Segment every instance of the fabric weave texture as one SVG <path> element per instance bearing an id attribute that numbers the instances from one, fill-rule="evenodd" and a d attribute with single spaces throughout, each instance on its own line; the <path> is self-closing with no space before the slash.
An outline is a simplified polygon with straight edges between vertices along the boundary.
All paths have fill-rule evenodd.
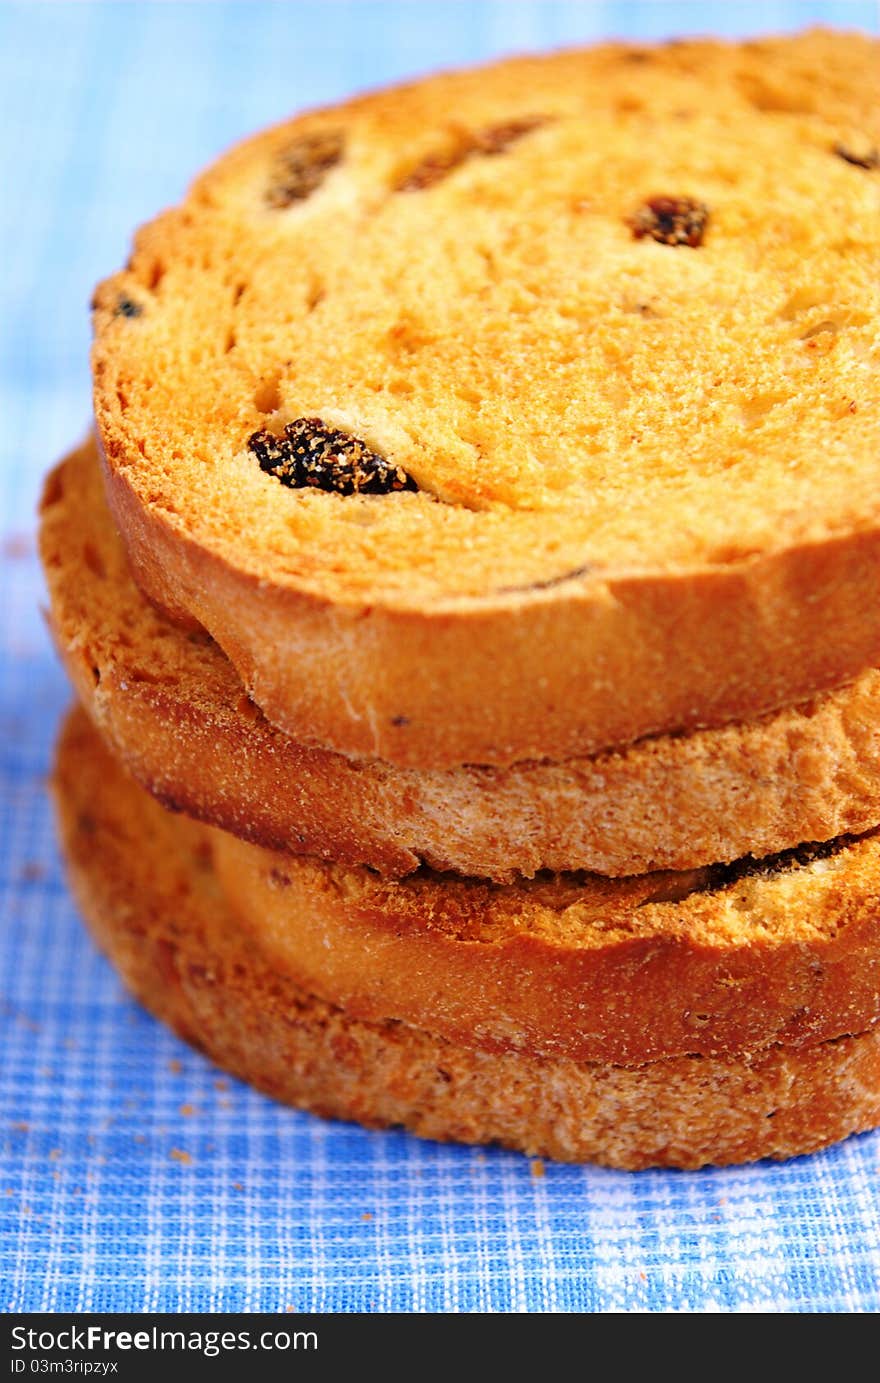
<path id="1" fill-rule="evenodd" d="M 214 1069 L 131 1003 L 82 929 L 60 869 L 46 790 L 54 734 L 69 694 L 40 614 L 45 598 L 34 546 L 34 511 L 42 474 L 89 426 L 88 303 L 93 284 L 124 260 L 132 228 L 181 195 L 191 175 L 236 138 L 298 109 L 431 69 L 479 61 L 501 53 L 624 36 L 782 31 L 813 22 L 877 30 L 874 3 L 612 3 L 403 0 L 317 0 L 290 4 L 6 4 L 0 7 L 0 186 L 0 322 L 0 917 L 0 1091 L 0 1309 L 5 1311 L 644 1312 L 872 1312 L 880 1309 L 880 1135 L 863 1135 L 818 1155 L 783 1164 L 688 1173 L 628 1173 L 537 1163 L 505 1151 L 433 1145 L 399 1133 L 369 1133 L 281 1108 Z"/>

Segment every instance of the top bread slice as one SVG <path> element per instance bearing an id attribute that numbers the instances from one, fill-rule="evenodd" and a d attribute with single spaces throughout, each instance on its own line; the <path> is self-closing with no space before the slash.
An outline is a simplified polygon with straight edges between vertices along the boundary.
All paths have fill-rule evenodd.
<path id="1" fill-rule="evenodd" d="M 299 118 L 240 145 L 197 181 L 184 203 L 139 232 L 130 264 L 96 293 L 95 404 L 111 500 L 139 584 L 175 618 L 203 624 L 225 650 L 268 717 L 301 742 L 421 768 L 573 756 L 662 732 L 749 718 L 837 685 L 880 660 L 880 434 L 877 319 L 880 180 L 877 44 L 859 36 L 818 32 L 739 45 L 692 41 L 655 48 L 602 47 L 438 77 Z"/>

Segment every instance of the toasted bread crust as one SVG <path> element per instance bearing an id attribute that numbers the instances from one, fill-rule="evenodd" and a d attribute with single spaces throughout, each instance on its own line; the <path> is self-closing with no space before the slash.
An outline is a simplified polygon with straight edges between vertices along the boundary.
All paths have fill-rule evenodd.
<path id="1" fill-rule="evenodd" d="M 716 1058 L 678 1058 L 630 1068 L 465 1049 L 398 1022 L 361 1022 L 303 992 L 275 969 L 232 920 L 216 884 L 202 828 L 170 818 L 123 773 L 80 713 L 68 719 L 56 762 L 55 795 L 60 834 L 74 890 L 96 938 L 110 956 L 131 991 L 151 1010 L 221 1065 L 275 1097 L 328 1117 L 352 1119 L 369 1126 L 401 1124 L 423 1137 L 466 1142 L 495 1141 L 530 1153 L 572 1161 L 591 1160 L 622 1168 L 654 1166 L 695 1167 L 801 1154 L 880 1123 L 880 1036 L 876 1030 L 798 1050 L 775 1046 L 758 1053 Z"/>
<path id="2" fill-rule="evenodd" d="M 372 873 L 266 852 L 214 831 L 215 868 L 230 905 L 267 958 L 304 988 L 364 1019 L 395 1017 L 464 1046 L 628 1064 L 688 1054 L 708 1056 L 781 1044 L 795 1049 L 864 1029 L 880 1017 L 880 833 L 818 849 L 817 858 L 782 856 L 715 869 L 610 880 L 594 875 L 539 876 L 534 882 L 498 886 L 424 873 L 399 882 L 382 882 Z"/>
<path id="3" fill-rule="evenodd" d="M 877 138 L 877 45 L 853 35 L 817 33 L 741 45 L 702 43 L 635 50 L 614 46 L 445 76 L 304 117 L 237 148 L 198 181 L 186 203 L 141 232 L 130 267 L 101 286 L 96 298 L 95 403 L 113 507 L 141 586 L 171 613 L 209 629 L 269 718 L 301 743 L 422 769 L 574 757 L 655 734 L 748 719 L 840 685 L 880 661 L 880 536 L 876 293 L 878 178 L 858 150 Z M 419 493 L 349 496 L 288 488 L 259 468 L 247 439 L 313 417 L 358 439 L 419 485 Z M 643 235 L 638 206 L 662 194 L 707 203 L 711 217 L 697 244 Z M 304 142 L 319 140 L 322 155 L 305 197 L 287 204 L 272 179 Z"/>
<path id="4" fill-rule="evenodd" d="M 639 742 L 628 750 L 563 763 L 531 762 L 504 769 L 407 770 L 300 746 L 273 727 L 246 697 L 232 666 L 209 639 L 177 630 L 145 601 L 133 582 L 106 508 L 93 447 L 89 442 L 49 475 L 41 515 L 41 542 L 55 639 L 79 695 L 106 738 L 144 786 L 169 805 L 260 845 L 372 867 L 384 875 L 403 876 L 421 865 L 501 881 L 543 870 L 585 869 L 613 876 L 667 869 L 689 869 L 750 854 L 762 857 L 810 840 L 862 833 L 880 822 L 880 672 L 871 670 L 850 687 L 753 723 Z"/>
<path id="5" fill-rule="evenodd" d="M 396 611 L 373 605 L 341 606 L 246 576 L 169 529 L 164 519 L 141 509 L 124 479 L 111 466 L 107 474 L 111 507 L 124 536 L 133 573 L 148 597 L 183 627 L 205 627 L 230 659 L 248 692 L 274 724 L 300 743 L 405 767 L 442 769 L 466 764 L 505 767 L 526 759 L 563 760 L 629 744 L 644 736 L 716 727 L 768 713 L 838 686 L 880 662 L 880 535 L 879 529 L 698 573 L 610 579 L 579 590 L 538 592 L 532 600 L 510 598 L 447 609 Z"/>

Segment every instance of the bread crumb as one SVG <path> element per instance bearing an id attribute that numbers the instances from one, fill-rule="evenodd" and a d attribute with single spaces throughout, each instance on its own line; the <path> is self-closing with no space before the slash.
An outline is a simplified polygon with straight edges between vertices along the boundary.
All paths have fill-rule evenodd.
<path id="1" fill-rule="evenodd" d="M 179 1113 L 184 1117 L 193 1117 L 197 1112 L 195 1107 L 188 1103 L 184 1103 L 179 1108 Z"/>
<path id="2" fill-rule="evenodd" d="M 373 1215 L 372 1212 L 363 1212 L 360 1218 L 364 1221 L 369 1221 L 373 1219 Z"/>
<path id="3" fill-rule="evenodd" d="M 193 1159 L 187 1151 L 176 1148 L 172 1148 L 170 1152 L 170 1157 L 174 1160 L 186 1165 L 191 1164 Z"/>
<path id="4" fill-rule="evenodd" d="M 32 543 L 29 535 L 22 533 L 11 533 L 4 536 L 2 544 L 2 553 L 5 560 L 21 560 L 30 556 L 32 551 Z"/>
<path id="5" fill-rule="evenodd" d="M 61 1157 L 62 1151 L 60 1147 L 56 1147 L 51 1149 L 48 1155 L 50 1160 L 54 1161 Z"/>
<path id="6" fill-rule="evenodd" d="M 170 1060 L 168 1064 L 170 1071 L 174 1074 L 180 1074 L 183 1069 L 181 1061 L 175 1058 Z"/>
<path id="7" fill-rule="evenodd" d="M 543 1161 L 539 1159 L 535 1159 L 531 1164 L 531 1174 L 533 1178 L 543 1178 L 545 1175 L 545 1165 Z"/>

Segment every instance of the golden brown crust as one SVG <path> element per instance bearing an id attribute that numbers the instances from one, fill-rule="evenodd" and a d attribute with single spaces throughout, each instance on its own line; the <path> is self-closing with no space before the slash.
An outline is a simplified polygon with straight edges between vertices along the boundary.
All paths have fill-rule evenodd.
<path id="1" fill-rule="evenodd" d="M 303 747 L 274 728 L 245 696 L 233 667 L 209 639 L 176 629 L 146 602 L 134 584 L 104 501 L 92 444 L 87 444 L 49 475 L 41 517 L 41 543 L 56 641 L 82 701 L 132 773 L 164 802 L 263 846 L 371 866 L 386 875 L 405 875 L 420 865 L 503 881 L 543 869 L 586 869 L 610 875 L 690 868 L 751 853 L 759 857 L 811 840 L 863 832 L 880 822 L 880 672 L 871 670 L 850 687 L 750 724 L 642 741 L 628 750 L 561 763 L 533 762 L 502 769 L 407 770 Z"/>
<path id="2" fill-rule="evenodd" d="M 696 1167 L 802 1154 L 880 1123 L 880 1034 L 876 1030 L 799 1050 L 774 1047 L 757 1054 L 718 1058 L 680 1058 L 632 1068 L 473 1051 L 398 1023 L 362 1023 L 311 997 L 278 974 L 231 920 L 215 881 L 202 828 L 169 817 L 122 773 L 80 712 L 67 721 L 56 764 L 55 793 L 60 833 L 74 889 L 90 926 L 135 995 L 180 1034 L 231 1071 L 275 1097 L 329 1117 L 353 1119 L 369 1126 L 401 1124 L 423 1137 L 468 1142 L 496 1141 L 535 1154 L 569 1160 L 591 1160 L 623 1168 L 654 1166 Z"/>
<path id="3" fill-rule="evenodd" d="M 140 232 L 130 268 L 103 284 L 96 297 L 95 401 L 114 509 L 142 587 L 177 615 L 201 622 L 222 645 L 267 716 L 301 742 L 417 768 L 569 758 L 656 733 L 749 718 L 838 685 L 880 661 L 877 340 L 877 178 L 858 152 L 876 138 L 877 45 L 853 35 L 816 33 L 737 46 L 701 43 L 635 51 L 614 46 L 449 75 L 303 117 L 240 146 L 200 179 L 186 203 Z M 315 416 L 357 438 L 417 482 L 421 492 L 349 496 L 286 487 L 260 469 L 248 439 Z M 698 246 L 632 233 L 659 194 L 710 206 Z M 321 145 L 316 172 L 297 189 L 304 139 Z"/>
<path id="4" fill-rule="evenodd" d="M 780 1044 L 796 1049 L 866 1028 L 880 1016 L 880 833 L 807 854 L 774 857 L 756 872 L 754 862 L 681 874 L 656 874 L 613 881 L 592 875 L 556 875 L 504 886 L 422 873 L 398 882 L 382 882 L 371 872 L 273 854 L 214 831 L 215 870 L 231 907 L 267 958 L 301 986 L 361 1019 L 396 1018 L 466 1046 L 627 1064 L 688 1054 L 712 1055 Z"/>
<path id="5" fill-rule="evenodd" d="M 528 758 L 566 760 L 669 731 L 689 731 L 752 718 L 835 687 L 880 662 L 880 603 L 869 596 L 880 588 L 880 529 L 697 573 L 592 581 L 590 587 L 542 592 L 529 601 L 505 597 L 482 607 L 475 601 L 456 610 L 397 611 L 372 604 L 339 606 L 237 573 L 227 563 L 170 531 L 164 520 L 138 507 L 126 483 L 111 467 L 108 476 L 111 506 L 125 538 L 133 571 L 144 592 L 173 618 L 206 627 L 234 664 L 244 685 L 272 722 L 301 743 L 407 767 L 444 769 L 468 763 L 506 767 Z"/>

